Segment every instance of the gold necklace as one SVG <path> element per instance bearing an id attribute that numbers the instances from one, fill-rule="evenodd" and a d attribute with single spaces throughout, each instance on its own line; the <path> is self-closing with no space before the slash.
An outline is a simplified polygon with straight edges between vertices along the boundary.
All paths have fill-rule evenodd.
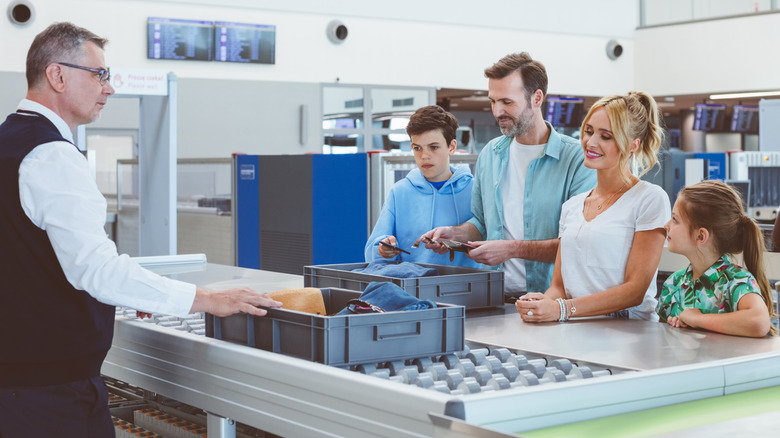
<path id="1" fill-rule="evenodd" d="M 624 184 L 619 190 L 615 192 L 605 201 L 601 203 L 597 206 L 597 210 L 599 213 L 604 205 L 609 205 L 609 204 L 617 195 L 625 190 L 628 184 Z M 589 200 L 588 207 L 589 211 L 592 204 L 592 200 Z"/>

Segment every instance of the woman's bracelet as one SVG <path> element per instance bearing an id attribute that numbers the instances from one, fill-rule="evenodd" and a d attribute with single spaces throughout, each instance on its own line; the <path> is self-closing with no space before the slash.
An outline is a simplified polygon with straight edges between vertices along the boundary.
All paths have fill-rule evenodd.
<path id="1" fill-rule="evenodd" d="M 563 322 L 567 321 L 572 317 L 573 317 L 576 311 L 576 308 L 573 303 L 573 299 L 571 300 L 565 300 L 562 298 L 557 298 L 556 301 L 558 302 L 560 310 L 560 314 L 558 322 Z"/>
<path id="2" fill-rule="evenodd" d="M 568 319 L 567 316 L 566 306 L 565 301 L 561 298 L 557 298 L 556 301 L 558 302 L 560 309 L 560 314 L 558 322 L 564 322 Z"/>

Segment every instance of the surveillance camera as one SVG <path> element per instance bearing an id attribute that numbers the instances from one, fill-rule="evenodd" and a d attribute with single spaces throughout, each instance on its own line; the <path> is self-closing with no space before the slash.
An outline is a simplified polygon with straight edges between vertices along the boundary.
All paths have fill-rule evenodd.
<path id="1" fill-rule="evenodd" d="M 607 44 L 606 48 L 606 52 L 609 59 L 615 60 L 621 56 L 623 52 L 623 46 L 615 40 L 610 40 Z"/>
<path id="2" fill-rule="evenodd" d="M 7 9 L 8 20 L 15 25 L 23 26 L 29 24 L 32 20 L 34 16 L 34 7 L 28 0 L 15 0 L 10 3 Z"/>
<path id="3" fill-rule="evenodd" d="M 334 43 L 339 44 L 343 42 L 347 38 L 348 34 L 348 30 L 346 26 L 341 22 L 337 20 L 333 20 L 328 24 L 327 29 L 327 35 L 330 41 Z"/>

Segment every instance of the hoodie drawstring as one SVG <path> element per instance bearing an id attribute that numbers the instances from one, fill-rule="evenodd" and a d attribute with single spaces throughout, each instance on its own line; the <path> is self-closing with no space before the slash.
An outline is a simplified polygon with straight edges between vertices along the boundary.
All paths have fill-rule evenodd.
<path id="1" fill-rule="evenodd" d="M 452 182 L 448 182 L 447 184 L 438 190 L 433 189 L 433 195 L 431 198 L 432 205 L 431 206 L 431 213 L 429 221 L 429 229 L 435 228 L 434 223 L 434 219 L 436 207 L 436 199 L 439 194 L 439 190 L 443 189 L 444 187 L 451 186 L 450 195 L 455 212 L 456 221 L 458 221 L 457 225 L 461 222 L 460 217 L 460 213 L 458 207 L 454 185 Z"/>

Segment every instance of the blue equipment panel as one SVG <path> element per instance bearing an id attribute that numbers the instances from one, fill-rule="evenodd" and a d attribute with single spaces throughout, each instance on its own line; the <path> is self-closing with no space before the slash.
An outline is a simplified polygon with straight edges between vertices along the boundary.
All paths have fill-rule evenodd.
<path id="1" fill-rule="evenodd" d="M 364 153 L 332 155 L 310 154 L 306 155 L 252 156 L 238 156 L 236 160 L 236 242 L 238 266 L 300 275 L 306 265 L 357 262 L 363 260 L 363 251 L 369 232 L 368 209 L 368 156 Z"/>

